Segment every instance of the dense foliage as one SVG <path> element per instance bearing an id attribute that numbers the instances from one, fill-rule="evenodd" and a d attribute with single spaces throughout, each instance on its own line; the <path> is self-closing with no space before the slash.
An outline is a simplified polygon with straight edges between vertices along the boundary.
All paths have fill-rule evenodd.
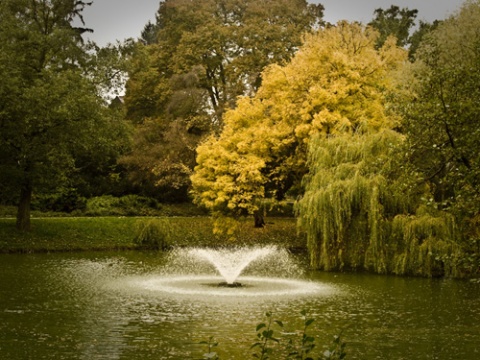
<path id="1" fill-rule="evenodd" d="M 95 83 L 90 79 L 88 69 L 89 57 L 80 34 L 88 29 L 72 26 L 74 19 L 82 19 L 81 12 L 88 3 L 80 1 L 54 0 L 50 1 L 5 0 L 0 3 L 0 76 L 2 80 L 0 87 L 0 159 L 1 195 L 18 194 L 10 198 L 19 204 L 17 222 L 18 229 L 28 230 L 30 226 L 30 204 L 34 191 L 53 189 L 69 185 L 69 181 L 77 166 L 76 159 L 97 157 L 103 161 L 107 155 L 100 152 L 114 148 L 115 134 L 120 130 L 112 117 L 108 115 Z"/>
<path id="2" fill-rule="evenodd" d="M 420 196 L 428 196 L 428 186 L 415 184 L 405 174 L 405 168 L 402 164 L 405 137 L 395 131 L 386 129 L 372 134 L 360 134 L 339 136 L 326 139 L 318 137 L 312 140 L 310 148 L 310 173 L 306 180 L 306 191 L 298 205 L 300 224 L 307 232 L 311 263 L 314 267 L 330 270 L 353 269 L 387 273 L 418 275 L 456 275 L 456 263 L 460 254 L 453 218 L 445 213 L 426 208 L 421 204 Z"/>
<path id="3" fill-rule="evenodd" d="M 438 208 L 450 211 L 461 218 L 475 218 L 480 212 L 480 159 L 478 149 L 480 131 L 479 127 L 480 95 L 478 84 L 480 80 L 480 33 L 477 29 L 480 25 L 480 5 L 477 0 L 466 3 L 457 15 L 445 21 L 425 39 L 417 54 L 417 61 L 402 74 L 405 80 L 404 97 L 400 102 L 400 109 L 404 116 L 404 128 L 408 138 L 411 163 L 431 189 L 433 201 Z"/>
<path id="4" fill-rule="evenodd" d="M 402 93 L 405 97 L 397 102 L 404 119 L 403 125 L 408 141 L 408 150 L 409 162 L 412 166 L 410 174 L 429 187 L 429 196 L 423 199 L 425 206 L 446 212 L 454 217 L 458 232 L 457 242 L 465 254 L 461 264 L 471 271 L 479 271 L 480 235 L 480 162 L 478 147 L 480 141 L 479 118 L 479 103 L 480 95 L 478 87 L 480 70 L 480 33 L 478 29 L 480 25 L 480 1 L 467 1 L 455 15 L 439 24 L 429 35 L 425 37 L 417 52 L 417 61 L 403 73 L 404 85 Z"/>
<path id="5" fill-rule="evenodd" d="M 479 234 L 478 230 L 479 204 L 478 142 L 479 138 L 477 115 L 478 89 L 474 86 L 478 81 L 478 57 L 480 6 L 477 0 L 466 3 L 458 14 L 440 24 L 424 38 L 416 53 L 414 64 L 408 64 L 396 75 L 400 85 L 388 105 L 402 115 L 402 120 L 396 127 L 396 132 L 391 131 L 345 139 L 339 136 L 325 140 L 318 138 L 310 143 L 310 174 L 306 181 L 306 193 L 299 203 L 300 223 L 307 231 L 312 266 L 326 269 L 365 269 L 377 272 L 429 276 L 461 276 L 479 272 L 478 252 Z"/>
<path id="6" fill-rule="evenodd" d="M 131 179 L 151 195 L 166 201 L 186 200 L 190 183 L 189 177 L 195 165 L 195 148 L 203 137 L 222 128 L 224 111 L 235 104 L 237 96 L 255 93 L 261 82 L 261 72 L 268 64 L 288 61 L 301 44 L 301 35 L 320 21 L 323 7 L 309 4 L 303 0 L 240 1 L 236 0 L 167 0 L 161 2 L 155 24 L 148 24 L 143 33 L 145 43 L 139 43 L 132 61 L 125 101 L 128 118 L 137 125 L 133 152 L 122 160 L 130 171 Z"/>
<path id="7" fill-rule="evenodd" d="M 388 37 L 393 35 L 397 40 L 397 45 L 404 47 L 410 43 L 410 31 L 414 24 L 415 19 L 418 13 L 416 9 L 411 10 L 407 8 L 400 9 L 398 6 L 392 5 L 390 8 L 385 10 L 381 8 L 374 10 L 375 18 L 368 24 L 378 30 L 380 35 L 377 40 L 377 46 L 379 47 L 383 45 L 388 38 Z"/>
<path id="8" fill-rule="evenodd" d="M 329 270 L 364 269 L 377 272 L 429 276 L 459 276 L 478 271 L 479 176 L 477 144 L 479 140 L 476 117 L 478 61 L 478 1 L 467 2 L 456 16 L 422 29 L 421 42 L 415 51 L 413 65 L 407 61 L 407 51 L 396 46 L 406 44 L 391 37 L 382 39 L 376 31 L 362 25 L 343 23 L 321 29 L 314 35 L 306 36 L 304 44 L 287 65 L 270 65 L 263 73 L 263 82 L 256 95 L 239 99 L 236 108 L 225 112 L 223 131 L 217 136 L 212 136 L 198 147 L 197 167 L 192 177 L 194 201 L 208 208 L 216 215 L 227 214 L 233 215 L 256 214 L 262 199 L 301 196 L 297 206 L 300 227 L 307 232 L 311 265 Z M 397 23 L 403 18 L 408 26 L 416 13 L 404 10 Z M 388 13 L 377 11 L 377 21 Z"/>
<path id="9" fill-rule="evenodd" d="M 327 28 L 305 38 L 305 43 L 289 64 L 284 66 L 272 65 L 263 72 L 263 83 L 256 96 L 240 98 L 236 108 L 226 113 L 224 118 L 225 126 L 219 137 L 212 136 L 198 148 L 197 166 L 192 179 L 195 201 L 213 211 L 237 215 L 253 213 L 259 209 L 259 201 L 265 198 L 285 199 L 288 194 L 294 195 L 299 193 L 302 177 L 308 170 L 306 159 L 307 146 L 312 135 L 321 134 L 323 138 L 345 133 L 363 133 L 384 127 L 396 120 L 388 117 L 383 105 L 384 99 L 383 89 L 390 86 L 387 74 L 397 68 L 405 58 L 405 52 L 395 46 L 394 40 L 389 41 L 379 50 L 375 49 L 377 32 L 357 24 L 342 23 L 337 26 Z"/>

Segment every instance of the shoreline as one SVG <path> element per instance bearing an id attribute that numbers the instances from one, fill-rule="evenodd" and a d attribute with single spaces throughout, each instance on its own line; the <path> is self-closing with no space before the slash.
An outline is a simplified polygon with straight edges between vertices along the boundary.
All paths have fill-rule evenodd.
<path id="1" fill-rule="evenodd" d="M 0 254 L 24 254 L 58 252 L 143 250 L 144 247 L 135 242 L 140 227 L 144 224 L 156 219 L 161 220 L 168 229 L 168 246 L 174 247 L 195 246 L 236 246 L 274 244 L 294 249 L 306 249 L 306 240 L 297 234 L 295 218 L 269 218 L 269 224 L 264 228 L 259 229 L 253 227 L 253 222 L 250 218 L 241 222 L 241 226 L 234 235 L 236 239 L 232 241 L 230 236 L 214 234 L 211 217 L 130 217 L 107 216 L 105 217 L 32 217 L 32 231 L 25 233 L 17 231 L 15 227 L 15 218 L 0 218 Z"/>

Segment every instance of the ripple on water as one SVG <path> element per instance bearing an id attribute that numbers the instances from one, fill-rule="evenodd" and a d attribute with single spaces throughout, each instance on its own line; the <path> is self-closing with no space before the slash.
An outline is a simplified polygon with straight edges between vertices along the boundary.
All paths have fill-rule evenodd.
<path id="1" fill-rule="evenodd" d="M 280 296 L 285 297 L 306 296 L 310 295 L 321 296 L 329 296 L 339 291 L 334 286 L 311 281 L 296 279 L 262 277 L 248 276 L 237 279 L 243 286 L 233 288 L 218 286 L 222 281 L 222 278 L 217 276 L 201 275 L 172 275 L 170 276 L 162 276 L 132 277 L 117 280 L 123 285 L 117 284 L 120 288 L 146 292 L 159 295 L 170 295 L 193 296 L 212 298 L 220 297 L 224 298 L 233 297 L 249 298 L 268 297 L 274 298 Z"/>

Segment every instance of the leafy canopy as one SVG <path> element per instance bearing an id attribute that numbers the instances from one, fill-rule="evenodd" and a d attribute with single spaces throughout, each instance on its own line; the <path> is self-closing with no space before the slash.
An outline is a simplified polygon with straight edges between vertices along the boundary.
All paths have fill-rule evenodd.
<path id="1" fill-rule="evenodd" d="M 480 4 L 477 0 L 466 4 L 457 15 L 438 24 L 436 28 L 426 35 L 418 48 L 414 65 L 407 63 L 398 72 L 400 86 L 390 93 L 388 106 L 400 111 L 403 116 L 396 126 L 402 133 L 388 129 L 378 131 L 327 137 L 315 136 L 309 143 L 309 173 L 305 180 L 305 194 L 297 204 L 300 224 L 307 234 L 311 266 L 329 270 L 353 269 L 372 270 L 376 272 L 429 276 L 460 276 L 478 271 L 479 208 L 478 135 L 478 58 Z"/>
<path id="2" fill-rule="evenodd" d="M 410 158 L 416 172 L 431 189 L 435 206 L 456 213 L 461 218 L 477 218 L 480 213 L 480 159 L 478 149 L 480 138 L 478 122 L 480 92 L 478 86 L 480 79 L 480 31 L 480 1 L 467 1 L 455 15 L 439 24 L 430 34 L 425 37 L 416 54 L 417 61 L 402 74 L 403 86 L 399 94 L 406 95 L 398 102 L 405 119 L 403 124 L 409 140 L 410 148 Z"/>
<path id="3" fill-rule="evenodd" d="M 115 123 L 106 120 L 105 108 L 96 84 L 88 74 L 89 55 L 82 41 L 81 34 L 85 29 L 75 27 L 71 24 L 75 18 L 81 18 L 82 9 L 89 4 L 82 1 L 58 0 L 1 0 L 0 5 L 0 73 L 1 80 L 0 87 L 0 158 L 1 195 L 12 193 L 19 194 L 13 199 L 19 206 L 17 225 L 19 229 L 29 230 L 30 202 L 34 192 L 58 188 L 67 184 L 76 166 L 76 159 L 79 154 L 92 154 L 103 148 L 109 135 L 104 128 Z"/>
<path id="4" fill-rule="evenodd" d="M 158 189 L 156 193 L 171 194 L 182 192 L 186 198 L 195 161 L 195 149 L 200 141 L 209 133 L 221 131 L 224 111 L 234 106 L 237 96 L 256 93 L 261 81 L 261 72 L 268 64 L 288 61 L 301 44 L 302 34 L 313 29 L 321 19 L 323 9 L 322 5 L 312 5 L 303 0 L 268 0 L 264 1 L 226 0 L 167 0 L 160 3 L 155 24 L 147 24 L 144 33 L 144 44 L 138 44 L 132 63 L 125 101 L 128 116 L 137 126 L 134 149 L 124 160 L 134 180 L 144 188 Z"/>
<path id="5" fill-rule="evenodd" d="M 225 125 L 219 137 L 212 136 L 198 148 L 197 166 L 192 177 L 193 193 L 196 202 L 216 212 L 235 214 L 254 213 L 258 208 L 258 200 L 268 197 L 283 199 L 290 192 L 298 191 L 302 177 L 307 172 L 306 149 L 312 135 L 321 134 L 324 138 L 344 133 L 360 133 L 392 125 L 393 118 L 388 117 L 384 105 L 385 90 L 391 86 L 387 74 L 398 67 L 405 59 L 405 51 L 396 47 L 394 38 L 388 40 L 381 49 L 376 50 L 377 32 L 361 25 L 342 22 L 336 26 L 320 30 L 316 34 L 306 35 L 304 44 L 291 62 L 285 65 L 272 65 L 263 72 L 262 86 L 254 97 L 240 97 L 236 108 L 227 112 L 224 118 Z"/>
<path id="6" fill-rule="evenodd" d="M 405 47 L 411 42 L 410 37 L 410 30 L 415 24 L 415 20 L 418 13 L 416 9 L 411 10 L 407 8 L 400 9 L 398 6 L 392 5 L 391 7 L 385 10 L 381 8 L 376 9 L 374 12 L 375 18 L 368 24 L 379 31 L 380 35 L 377 41 L 377 46 L 379 47 L 383 45 L 389 36 L 395 36 L 397 40 L 397 46 Z"/>

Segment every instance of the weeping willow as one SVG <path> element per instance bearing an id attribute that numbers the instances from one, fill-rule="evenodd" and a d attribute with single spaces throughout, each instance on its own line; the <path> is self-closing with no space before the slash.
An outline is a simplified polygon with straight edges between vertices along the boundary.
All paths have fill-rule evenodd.
<path id="1" fill-rule="evenodd" d="M 402 180 L 402 170 L 398 162 L 398 153 L 402 147 L 403 137 L 393 130 L 383 130 L 375 134 L 345 135 L 329 138 L 319 137 L 311 139 L 309 155 L 309 174 L 305 179 L 305 194 L 296 206 L 300 227 L 306 232 L 311 264 L 314 268 L 329 270 L 341 270 L 348 269 L 365 270 L 381 273 L 411 274 L 427 276 L 434 276 L 455 273 L 454 257 L 458 249 L 454 246 L 455 228 L 453 219 L 443 215 L 424 212 L 417 214 L 418 195 L 409 190 L 409 183 Z"/>
<path id="2" fill-rule="evenodd" d="M 449 275 L 457 277 L 461 277 L 461 273 L 458 268 L 458 264 L 462 257 L 462 249 L 455 240 L 457 230 L 453 216 L 445 213 L 438 213 L 437 217 L 422 205 L 414 216 L 402 215 L 397 216 L 393 219 L 392 226 L 392 239 L 396 248 L 393 254 L 392 272 L 396 274 L 402 274 L 426 276 L 440 276 Z"/>

